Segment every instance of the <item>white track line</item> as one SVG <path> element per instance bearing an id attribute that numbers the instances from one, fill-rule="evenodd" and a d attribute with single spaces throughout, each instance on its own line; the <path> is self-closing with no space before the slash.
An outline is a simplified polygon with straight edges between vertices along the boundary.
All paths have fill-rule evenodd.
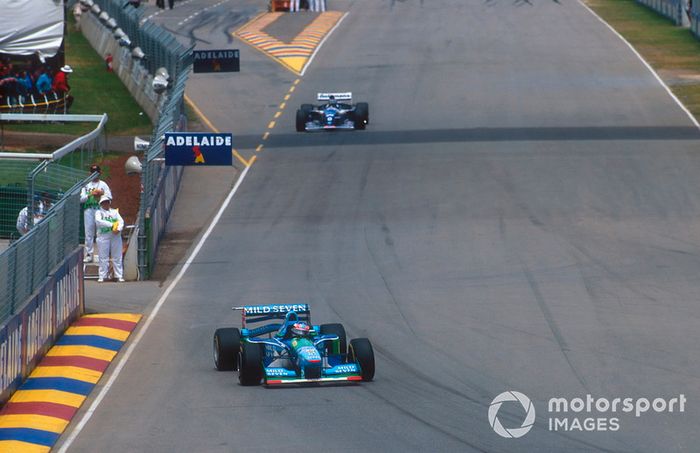
<path id="1" fill-rule="evenodd" d="M 246 167 L 241 174 L 237 182 L 230 192 L 208 228 L 196 246 L 175 278 L 170 284 L 160 298 L 124 354 L 111 374 L 108 380 L 79 422 L 72 431 L 58 451 L 58 453 L 65 453 L 75 440 L 93 415 L 102 401 L 105 397 L 120 374 L 125 365 L 138 345 L 170 294 L 186 272 L 200 251 L 209 236 L 220 219 L 223 213 L 230 203 L 251 167 Z"/>
<path id="2" fill-rule="evenodd" d="M 700 130 L 700 124 L 690 111 L 686 107 L 677 97 L 651 66 L 633 46 L 616 30 L 587 5 L 582 0 L 578 0 L 578 2 L 625 43 L 653 75 L 671 97 L 677 104 L 687 115 L 695 126 Z"/>
<path id="3" fill-rule="evenodd" d="M 306 70 L 309 66 L 315 57 L 318 52 L 325 42 L 341 23 L 345 18 L 349 14 L 346 12 L 338 21 L 336 24 L 320 42 L 312 54 L 309 59 L 300 73 L 300 77 L 304 75 Z"/>

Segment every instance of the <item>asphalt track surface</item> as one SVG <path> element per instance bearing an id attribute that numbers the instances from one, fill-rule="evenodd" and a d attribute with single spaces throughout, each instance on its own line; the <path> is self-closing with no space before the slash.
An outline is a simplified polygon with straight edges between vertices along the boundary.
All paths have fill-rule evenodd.
<path id="1" fill-rule="evenodd" d="M 695 451 L 700 441 L 699 279 L 700 271 L 700 167 L 697 129 L 627 46 L 576 1 L 408 1 L 336 1 L 350 13 L 317 55 L 237 194 L 192 267 L 173 292 L 100 407 L 71 447 L 74 452 L 382 451 Z M 351 337 L 368 336 L 374 344 L 378 362 L 375 382 L 346 387 L 265 389 L 239 387 L 235 374 L 214 371 L 210 348 L 214 328 L 239 322 L 232 305 L 310 301 L 315 322 L 343 322 Z M 189 85 L 190 95 L 220 130 L 230 130 L 240 138 L 241 152 L 249 156 L 295 76 L 242 43 L 242 73 L 231 76 L 196 76 Z M 619 414 L 619 432 L 549 432 L 547 402 L 551 397 L 674 397 L 682 393 L 688 398 L 684 414 Z M 324 90 L 350 91 L 370 103 L 371 123 L 365 132 L 297 135 L 293 130 L 294 108 Z M 529 395 L 538 411 L 534 428 L 521 439 L 502 439 L 490 428 L 486 412 L 494 396 L 511 389 Z M 213 47 L 228 43 L 222 17 L 253 15 L 254 9 L 231 0 L 209 24 L 192 20 L 179 31 Z M 505 403 L 498 414 L 504 426 L 519 427 L 525 413 L 517 404 Z M 187 5 L 157 17 L 173 27 Z"/>

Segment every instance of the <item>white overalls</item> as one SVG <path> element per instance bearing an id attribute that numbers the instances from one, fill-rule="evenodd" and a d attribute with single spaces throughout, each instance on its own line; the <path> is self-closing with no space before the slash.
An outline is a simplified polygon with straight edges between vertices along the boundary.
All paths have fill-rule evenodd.
<path id="1" fill-rule="evenodd" d="M 80 202 L 84 205 L 84 209 L 85 249 L 85 260 L 90 261 L 93 254 L 93 247 L 95 235 L 95 217 L 96 213 L 99 209 L 99 200 L 102 195 L 94 195 L 95 188 L 103 191 L 103 194 L 111 198 L 111 192 L 108 186 L 105 182 L 98 179 L 90 182 L 80 190 Z"/>
<path id="2" fill-rule="evenodd" d="M 123 279 L 122 254 L 122 242 L 121 233 L 124 226 L 124 222 L 117 209 L 103 209 L 101 206 L 95 215 L 95 222 L 97 229 L 97 252 L 99 256 L 99 280 L 102 281 L 108 277 L 109 269 L 109 260 L 111 255 L 114 272 L 114 277 L 118 279 Z"/>

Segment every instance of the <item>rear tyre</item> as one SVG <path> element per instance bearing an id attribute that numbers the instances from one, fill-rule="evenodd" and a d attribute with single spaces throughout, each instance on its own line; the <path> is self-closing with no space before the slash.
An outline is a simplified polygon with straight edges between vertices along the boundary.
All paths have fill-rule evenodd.
<path id="1" fill-rule="evenodd" d="M 215 331 L 213 342 L 213 352 L 215 365 L 218 371 L 231 371 L 237 369 L 237 362 L 240 346 L 240 332 L 238 328 L 220 328 Z"/>
<path id="2" fill-rule="evenodd" d="M 250 343 L 244 343 L 240 349 L 239 358 L 239 381 L 241 385 L 248 386 L 259 385 L 263 376 L 263 355 L 261 345 Z"/>
<path id="3" fill-rule="evenodd" d="M 360 367 L 362 379 L 365 381 L 370 381 L 373 379 L 375 372 L 375 364 L 373 350 L 370 341 L 366 338 L 358 338 L 350 341 L 350 345 L 348 349 L 348 358 L 350 362 L 358 363 Z"/>
<path id="4" fill-rule="evenodd" d="M 362 102 L 357 102 L 354 113 L 355 121 L 355 129 L 364 130 L 367 124 L 369 124 L 369 110 L 368 103 Z"/>
<path id="5" fill-rule="evenodd" d="M 344 354 L 347 348 L 347 339 L 345 330 L 343 325 L 338 323 L 331 324 L 324 324 L 320 326 L 320 335 L 335 335 L 339 337 L 339 342 L 326 342 L 326 346 L 325 346 L 327 354 Z M 337 350 L 334 347 L 337 343 L 339 346 Z"/>

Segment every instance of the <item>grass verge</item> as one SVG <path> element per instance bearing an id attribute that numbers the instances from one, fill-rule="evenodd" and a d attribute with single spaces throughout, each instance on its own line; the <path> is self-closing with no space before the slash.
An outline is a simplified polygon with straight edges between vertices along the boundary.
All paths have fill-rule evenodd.
<path id="1" fill-rule="evenodd" d="M 82 33 L 76 30 L 74 21 L 71 15 L 66 40 L 66 62 L 75 70 L 69 77 L 71 92 L 75 99 L 70 111 L 73 114 L 108 114 L 107 132 L 111 135 L 127 135 L 150 134 L 153 127 L 148 116 L 141 109 L 116 74 L 107 72 L 102 57 L 96 53 Z M 5 126 L 7 130 L 27 132 L 57 133 L 75 135 L 84 134 L 94 129 L 95 123 L 67 123 L 65 124 L 18 124 Z"/>
<path id="2" fill-rule="evenodd" d="M 696 118 L 700 118 L 700 41 L 692 35 L 688 29 L 676 26 L 669 20 L 650 9 L 631 0 L 585 0 L 585 3 L 628 40 L 653 68 Z"/>

